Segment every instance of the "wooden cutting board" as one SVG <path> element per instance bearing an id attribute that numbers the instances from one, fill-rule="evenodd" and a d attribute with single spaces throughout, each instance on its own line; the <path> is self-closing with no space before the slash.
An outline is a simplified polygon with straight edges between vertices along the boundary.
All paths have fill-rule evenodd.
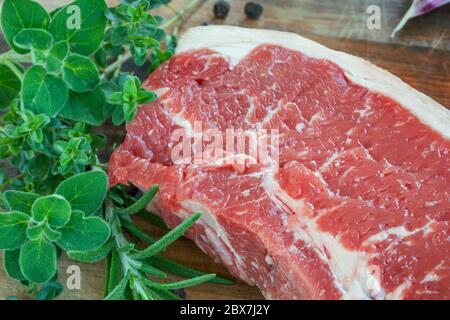
<path id="1" fill-rule="evenodd" d="M 430 96 L 448 108 L 450 104 L 450 5 L 424 16 L 411 20 L 394 41 L 389 38 L 389 34 L 409 6 L 411 0 L 338 0 L 259 0 L 264 7 L 264 13 L 258 21 L 246 20 L 244 13 L 245 1 L 230 1 L 231 11 L 226 20 L 215 19 L 212 10 L 215 1 L 202 1 L 196 11 L 185 20 L 181 30 L 204 23 L 223 24 L 272 29 L 295 32 L 319 42 L 331 48 L 360 56 L 392 72 L 414 87 Z M 66 270 L 69 265 L 79 265 L 82 274 L 81 290 L 66 290 L 62 298 L 69 299 L 98 299 L 102 297 L 105 271 L 102 263 L 90 265 L 75 263 L 64 257 L 60 263 L 59 274 L 63 281 L 67 277 Z M 221 266 L 215 264 L 189 240 L 180 239 L 165 253 L 167 257 L 195 268 L 229 277 L 227 271 Z M 222 286 L 207 284 L 188 289 L 186 296 L 190 299 L 259 299 L 263 298 L 257 289 L 246 285 L 237 281 L 233 286 Z M 21 286 L 7 278 L 0 269 L 0 299 L 14 294 L 26 298 L 26 292 Z M 366 23 L 369 16 L 367 9 L 369 5 L 378 5 L 381 13 L 381 30 L 369 30 Z M 145 230 L 156 237 L 162 234 L 160 230 L 137 219 L 137 223 Z M 40 2 L 50 9 L 70 1 L 62 0 L 45 0 Z M 184 0 L 173 0 L 172 6 L 181 10 L 189 1 Z M 169 18 L 171 12 L 166 9 L 161 9 L 160 14 Z"/>

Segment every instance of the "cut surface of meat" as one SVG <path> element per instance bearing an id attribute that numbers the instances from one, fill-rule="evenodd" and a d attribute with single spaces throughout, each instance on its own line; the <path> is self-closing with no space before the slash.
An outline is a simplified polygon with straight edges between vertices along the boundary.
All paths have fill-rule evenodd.
<path id="1" fill-rule="evenodd" d="M 199 247 L 217 262 L 225 265 L 235 276 L 252 285 L 258 286 L 267 299 L 450 299 L 450 112 L 433 100 L 413 89 L 391 74 L 361 59 L 329 49 L 294 34 L 220 26 L 191 28 L 181 39 L 175 56 L 153 73 L 144 85 L 160 95 L 157 101 L 140 107 L 136 118 L 128 125 L 126 140 L 113 154 L 110 161 L 110 184 L 133 184 L 144 191 L 157 183 L 161 189 L 151 206 L 172 228 L 195 212 L 203 212 L 202 218 L 186 233 Z M 199 132 L 197 124 L 223 132 L 227 130 L 277 130 L 279 155 L 276 163 L 249 163 L 240 168 L 220 162 L 179 164 L 172 158 L 175 145 L 173 134 L 181 129 L 192 138 Z M 204 142 L 199 148 L 203 151 L 208 147 Z"/>

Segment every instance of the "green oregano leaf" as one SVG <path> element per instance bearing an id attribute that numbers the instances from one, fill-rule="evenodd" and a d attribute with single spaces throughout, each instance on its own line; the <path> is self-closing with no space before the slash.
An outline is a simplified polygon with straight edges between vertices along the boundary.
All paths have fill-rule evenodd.
<path id="1" fill-rule="evenodd" d="M 97 87 L 93 92 L 80 93 L 70 92 L 68 101 L 64 107 L 60 112 L 61 116 L 67 119 L 84 122 L 91 125 L 98 126 L 102 124 L 111 114 L 111 108 L 106 103 L 105 96 L 101 88 Z"/>
<path id="2" fill-rule="evenodd" d="M 90 215 L 96 212 L 102 204 L 105 198 L 107 190 L 107 175 L 102 171 L 93 171 L 79 174 L 65 180 L 57 187 L 55 193 L 62 196 L 69 201 L 73 210 L 82 210 L 86 215 Z"/>
<path id="3" fill-rule="evenodd" d="M 125 81 L 123 85 L 123 89 L 124 93 L 130 97 L 136 98 L 138 93 L 138 89 L 139 89 L 141 84 L 139 79 L 136 77 L 131 77 Z M 126 101 L 132 101 L 127 99 L 126 99 Z"/>
<path id="4" fill-rule="evenodd" d="M 49 225 L 58 228 L 65 226 L 69 222 L 71 213 L 71 207 L 69 202 L 63 197 L 59 195 L 51 195 L 49 196 L 41 197 L 35 201 L 32 207 L 32 215 L 35 221 L 39 222 L 48 221 Z"/>
<path id="5" fill-rule="evenodd" d="M 32 240 L 36 240 L 40 239 L 44 236 L 45 232 L 45 224 L 40 224 L 28 228 L 26 231 L 26 232 L 28 239 Z"/>
<path id="6" fill-rule="evenodd" d="M 1 11 L 1 25 L 4 36 L 11 48 L 20 53 L 27 53 L 29 50 L 21 48 L 15 45 L 13 39 L 17 35 L 24 29 L 35 28 L 47 29 L 48 24 L 50 19 L 48 14 L 44 8 L 39 4 L 33 1 L 27 0 L 5 0 Z"/>
<path id="7" fill-rule="evenodd" d="M 57 43 L 48 51 L 48 53 L 46 63 L 46 67 L 48 72 L 56 72 L 62 67 L 63 61 L 67 55 L 69 51 L 69 47 L 66 41 L 61 41 Z"/>
<path id="8" fill-rule="evenodd" d="M 56 242 L 59 246 L 67 251 L 71 250 L 74 251 L 88 251 L 95 250 L 102 246 L 109 239 L 110 233 L 109 225 L 101 218 L 93 216 L 89 217 L 85 217 L 84 212 L 80 211 L 73 211 L 69 223 L 63 228 L 58 230 L 61 232 L 61 238 Z"/>
<path id="9" fill-rule="evenodd" d="M 43 29 L 26 29 L 17 34 L 14 38 L 14 42 L 16 46 L 31 51 L 32 60 L 34 64 L 45 65 L 47 59 L 48 51 L 53 43 L 53 39 L 51 34 L 47 31 Z"/>
<path id="10" fill-rule="evenodd" d="M 122 104 L 123 102 L 123 92 L 114 92 L 110 94 L 109 94 L 107 98 L 108 103 L 115 105 Z"/>
<path id="11" fill-rule="evenodd" d="M 71 259 L 87 263 L 92 263 L 100 261 L 106 258 L 111 252 L 114 246 L 114 242 L 113 241 L 109 241 L 96 250 L 86 251 L 68 251 L 67 254 Z"/>
<path id="12" fill-rule="evenodd" d="M 17 211 L 31 215 L 31 208 L 35 200 L 41 197 L 37 194 L 28 192 L 17 191 L 13 190 L 9 190 L 4 193 L 5 199 L 7 202 L 9 209 L 13 211 Z"/>
<path id="13" fill-rule="evenodd" d="M 93 62 L 89 58 L 76 54 L 70 55 L 64 60 L 62 70 L 63 79 L 68 85 L 70 89 L 76 92 L 85 92 L 94 90 L 100 81 L 99 71 Z"/>
<path id="14" fill-rule="evenodd" d="M 60 239 L 62 235 L 60 234 L 62 233 L 53 229 L 48 225 L 46 223 L 46 226 L 44 232 L 44 233 L 46 237 L 49 241 L 54 242 Z"/>
<path id="15" fill-rule="evenodd" d="M 22 273 L 29 281 L 37 283 L 43 283 L 52 279 L 56 272 L 56 266 L 57 258 L 55 245 L 44 238 L 41 239 L 29 241 L 21 248 L 19 261 Z"/>
<path id="16" fill-rule="evenodd" d="M 111 43 L 114 47 L 123 45 L 123 43 L 127 40 L 128 34 L 128 30 L 126 26 L 118 26 L 117 28 L 113 28 L 111 32 L 111 40 L 110 38 Z"/>
<path id="17" fill-rule="evenodd" d="M 134 59 L 135 64 L 140 67 L 144 65 L 148 55 L 148 51 L 146 46 L 138 46 L 132 45 L 130 50 Z"/>
<path id="18" fill-rule="evenodd" d="M 64 106 L 68 97 L 68 90 L 66 84 L 59 78 L 53 75 L 47 74 L 45 68 L 39 65 L 36 65 L 27 70 L 23 82 L 21 93 L 22 100 L 25 108 L 32 111 L 36 114 L 40 114 L 42 113 L 51 117 L 55 116 Z"/>
<path id="19" fill-rule="evenodd" d="M 25 29 L 19 32 L 14 38 L 14 44 L 18 47 L 22 49 L 28 50 L 32 49 L 41 50 L 45 50 L 49 49 L 52 45 L 53 41 L 52 35 L 47 31 L 43 29 L 38 29 L 32 28 L 34 29 Z"/>
<path id="20" fill-rule="evenodd" d="M 119 126 L 122 125 L 125 120 L 124 117 L 124 112 L 122 106 L 119 106 L 114 109 L 112 116 L 112 122 L 115 126 Z"/>
<path id="21" fill-rule="evenodd" d="M 126 122 L 131 122 L 134 118 L 137 112 L 137 105 L 136 101 L 131 101 L 133 102 L 127 102 L 123 104 L 124 118 Z"/>
<path id="22" fill-rule="evenodd" d="M 36 156 L 30 160 L 28 167 L 28 172 L 33 179 L 42 179 L 42 180 L 47 178 L 50 171 L 53 163 L 52 159 L 46 156 L 41 154 Z M 51 120 L 49 119 L 48 119 L 50 124 Z"/>
<path id="23" fill-rule="evenodd" d="M 95 52 L 98 48 L 103 38 L 106 25 L 106 19 L 105 12 L 107 8 L 104 0 L 78 0 L 58 10 L 54 15 L 50 24 L 49 29 L 56 41 L 66 40 L 69 44 L 72 52 L 81 54 L 87 56 Z M 78 26 L 77 22 L 81 23 Z"/>
<path id="24" fill-rule="evenodd" d="M 8 107 L 11 103 L 18 95 L 20 91 L 21 85 L 21 81 L 13 71 L 6 65 L 0 63 L 0 75 L 1 73 L 0 82 L 0 109 Z"/>
<path id="25" fill-rule="evenodd" d="M 102 47 L 101 47 L 95 52 L 94 57 L 95 61 L 99 67 L 103 69 L 107 67 L 107 59 L 106 50 Z"/>
<path id="26" fill-rule="evenodd" d="M 50 282 L 45 283 L 41 288 L 36 295 L 36 300 L 53 300 L 57 297 L 63 292 L 64 288 L 62 284 L 58 282 L 54 281 L 50 281 Z"/>
<path id="27" fill-rule="evenodd" d="M 140 89 L 137 100 L 137 103 L 141 105 L 141 104 L 145 104 L 156 100 L 157 99 L 157 95 L 154 93 L 144 89 Z"/>
<path id="28" fill-rule="evenodd" d="M 19 248 L 26 240 L 26 231 L 30 217 L 23 213 L 15 211 L 5 213 L 0 213 L 0 250 L 13 250 Z"/>
<path id="29" fill-rule="evenodd" d="M 15 249 L 17 250 L 10 250 L 4 251 L 3 256 L 3 261 L 4 267 L 8 276 L 14 279 L 21 281 L 26 279 L 22 272 L 20 268 L 19 260 L 20 254 L 20 249 Z"/>
<path id="30" fill-rule="evenodd" d="M 37 240 L 46 237 L 50 242 L 54 242 L 62 237 L 60 232 L 53 229 L 46 223 L 42 223 L 28 228 L 27 231 L 27 235 L 28 239 L 33 240 Z"/>

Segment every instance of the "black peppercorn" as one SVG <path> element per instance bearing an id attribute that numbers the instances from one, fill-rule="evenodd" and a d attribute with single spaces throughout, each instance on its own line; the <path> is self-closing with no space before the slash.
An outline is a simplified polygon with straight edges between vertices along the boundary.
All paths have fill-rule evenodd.
<path id="1" fill-rule="evenodd" d="M 230 8 L 230 6 L 228 2 L 227 1 L 219 0 L 214 5 L 214 9 L 213 9 L 215 17 L 221 19 L 222 19 L 226 18 L 229 12 Z"/>
<path id="2" fill-rule="evenodd" d="M 245 13 L 249 19 L 256 20 L 260 17 L 263 11 L 263 7 L 259 3 L 249 2 L 245 5 Z"/>

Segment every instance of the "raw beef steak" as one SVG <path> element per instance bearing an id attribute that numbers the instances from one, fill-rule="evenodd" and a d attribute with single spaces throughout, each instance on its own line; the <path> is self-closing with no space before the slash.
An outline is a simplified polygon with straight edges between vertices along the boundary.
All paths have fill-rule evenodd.
<path id="1" fill-rule="evenodd" d="M 127 138 L 110 159 L 110 184 L 133 184 L 144 190 L 158 183 L 161 190 L 151 207 L 172 227 L 196 211 L 204 215 L 187 234 L 205 252 L 247 283 L 258 286 L 268 299 L 450 299 L 450 155 L 450 112 L 433 100 L 410 87 L 391 74 L 361 59 L 329 49 L 295 34 L 222 26 L 190 28 L 180 41 L 177 54 L 150 76 L 145 86 L 161 95 L 158 101 L 141 107 L 134 121 L 127 126 Z M 176 164 L 172 157 L 174 142 L 171 137 L 178 128 L 193 136 L 198 132 L 197 122 L 223 132 L 227 129 L 260 130 L 279 130 L 279 158 L 277 163 L 249 163 L 241 167 L 218 161 L 208 163 Z M 226 153 L 227 157 L 238 157 L 242 155 Z"/>

